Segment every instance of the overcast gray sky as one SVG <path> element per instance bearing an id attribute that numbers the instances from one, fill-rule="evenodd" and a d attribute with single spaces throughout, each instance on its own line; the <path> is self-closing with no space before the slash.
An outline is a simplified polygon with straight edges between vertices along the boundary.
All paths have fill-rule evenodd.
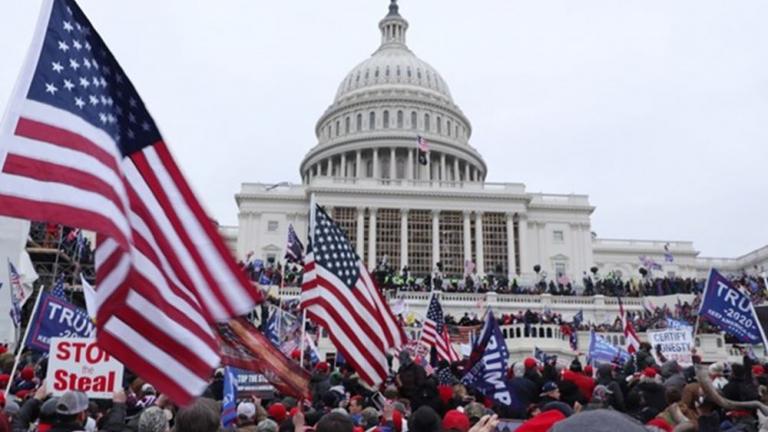
<path id="1" fill-rule="evenodd" d="M 472 143 L 489 164 L 489 182 L 525 182 L 530 192 L 587 193 L 596 209 L 591 224 L 600 237 L 678 240 L 692 240 L 704 256 L 738 256 L 768 243 L 768 99 L 767 2 L 756 0 L 623 0 L 400 0 L 402 14 L 411 23 L 407 43 L 416 54 L 437 68 L 448 82 L 455 100 L 473 123 Z M 129 1 L 80 0 L 80 4 L 140 92 L 185 173 L 210 213 L 224 224 L 235 224 L 237 211 L 233 196 L 242 182 L 299 181 L 298 163 L 315 141 L 313 125 L 331 101 L 344 74 L 374 51 L 379 41 L 378 22 L 387 12 L 388 0 L 254 1 L 133 0 Z M 29 44 L 41 2 L 7 0 L 0 5 L 4 23 L 0 28 L 0 106 L 5 107 Z"/>

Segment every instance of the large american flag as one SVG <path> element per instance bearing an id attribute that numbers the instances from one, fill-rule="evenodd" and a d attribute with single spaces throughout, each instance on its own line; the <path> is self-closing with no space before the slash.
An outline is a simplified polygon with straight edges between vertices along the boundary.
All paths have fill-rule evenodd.
<path id="1" fill-rule="evenodd" d="M 130 368 L 178 403 L 185 404 L 205 389 L 213 368 L 220 364 L 216 334 L 209 324 L 250 311 L 260 297 L 239 269 L 175 163 L 155 123 L 133 85 L 74 0 L 45 0 L 30 51 L 0 131 L 0 213 L 8 216 L 53 222 L 95 231 L 98 245 L 96 250 L 98 343 Z"/>
<path id="2" fill-rule="evenodd" d="M 461 359 L 452 346 L 449 332 L 445 323 L 443 311 L 436 294 L 433 293 L 428 307 L 422 330 L 421 339 L 422 343 L 429 347 L 434 346 L 439 359 L 454 362 L 461 360 Z"/>
<path id="3" fill-rule="evenodd" d="M 617 297 L 618 301 L 620 319 L 625 339 L 625 349 L 631 354 L 638 352 L 640 343 L 638 336 L 631 321 L 628 318 L 626 310 L 625 311 L 621 297 Z"/>
<path id="4" fill-rule="evenodd" d="M 387 376 L 388 367 L 386 357 L 390 349 L 402 347 L 406 340 L 406 336 L 368 272 L 341 228 L 318 206 L 313 213 L 311 240 L 306 254 L 301 297 L 301 307 L 305 309 L 309 318 L 326 328 L 333 343 L 349 364 L 353 366 L 363 380 L 371 386 L 379 385 Z"/>

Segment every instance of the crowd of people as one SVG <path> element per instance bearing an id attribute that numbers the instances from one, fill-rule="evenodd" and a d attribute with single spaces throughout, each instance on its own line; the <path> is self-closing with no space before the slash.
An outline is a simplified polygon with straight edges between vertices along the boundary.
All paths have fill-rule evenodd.
<path id="1" fill-rule="evenodd" d="M 757 432 L 768 402 L 768 366 L 747 355 L 740 363 L 714 363 L 704 366 L 698 356 L 694 355 L 694 366 L 683 367 L 676 362 L 655 356 L 650 345 L 643 343 L 637 353 L 623 365 L 606 363 L 583 365 L 578 357 L 566 367 L 552 359 L 539 360 L 528 358 L 512 364 L 502 379 L 514 390 L 513 402 L 507 405 L 494 402 L 493 397 L 461 384 L 465 361 L 450 364 L 441 360 L 432 370 L 415 361 L 406 349 L 391 361 L 389 379 L 379 388 L 366 387 L 350 366 L 321 361 L 305 366 L 311 369 L 310 399 L 301 400 L 276 394 L 269 400 L 246 395 L 238 397 L 234 425 L 222 426 L 223 374 L 219 369 L 202 396 L 189 406 L 179 407 L 140 378 L 126 370 L 123 390 L 116 392 L 111 400 L 89 400 L 83 393 L 69 391 L 58 397 L 49 396 L 45 383 L 45 359 L 25 365 L 16 376 L 0 375 L 0 384 L 4 389 L 10 380 L 10 392 L 7 397 L 0 396 L 0 432 L 50 431 L 181 432 L 302 432 L 306 431 L 327 432 L 477 432 L 516 431 L 520 432 L 605 431 L 703 431 Z M 0 365 L 7 370 L 9 356 L 0 355 Z"/>

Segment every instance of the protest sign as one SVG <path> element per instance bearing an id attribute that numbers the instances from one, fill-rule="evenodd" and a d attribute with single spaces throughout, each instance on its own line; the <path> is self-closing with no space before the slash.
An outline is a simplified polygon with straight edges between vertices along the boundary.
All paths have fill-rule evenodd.
<path id="1" fill-rule="evenodd" d="M 55 396 L 61 396 L 65 391 L 74 390 L 81 391 L 87 394 L 89 398 L 111 399 L 114 392 L 122 388 L 123 372 L 123 365 L 98 346 L 95 339 L 85 338 L 51 338 L 47 374 L 47 388 Z"/>
<path id="2" fill-rule="evenodd" d="M 726 278 L 714 269 L 711 269 L 707 282 L 699 311 L 699 315 L 729 334 L 735 337 L 739 342 L 753 344 L 763 343 L 765 337 L 750 299 L 747 295 L 739 290 Z"/>
<path id="3" fill-rule="evenodd" d="M 647 333 L 648 340 L 653 348 L 652 351 L 656 357 L 656 350 L 658 346 L 662 355 L 668 360 L 676 360 L 681 366 L 688 366 L 693 364 L 692 359 L 693 340 L 691 327 L 686 327 L 682 328 L 670 328 L 662 330 L 649 330 Z M 660 365 L 662 362 L 657 356 L 656 360 Z"/>
<path id="4" fill-rule="evenodd" d="M 96 327 L 89 317 L 87 311 L 77 307 L 57 297 L 42 292 L 40 302 L 35 315 L 31 317 L 29 334 L 24 344 L 29 348 L 44 352 L 48 352 L 51 338 L 58 337 L 84 337 L 89 338 L 95 336 Z"/>
<path id="5" fill-rule="evenodd" d="M 261 399 L 270 399 L 274 398 L 275 388 L 267 379 L 263 374 L 236 368 L 231 368 L 236 378 L 236 385 L 239 398 L 255 396 Z"/>

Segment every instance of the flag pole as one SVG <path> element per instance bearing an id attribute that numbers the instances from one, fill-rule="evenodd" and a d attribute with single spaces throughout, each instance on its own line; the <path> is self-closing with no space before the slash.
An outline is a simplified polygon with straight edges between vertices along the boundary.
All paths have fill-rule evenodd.
<path id="1" fill-rule="evenodd" d="M 21 355 L 23 351 L 23 347 L 25 342 L 28 337 L 31 326 L 31 320 L 35 317 L 42 294 L 43 289 L 42 285 L 39 290 L 28 322 L 22 339 L 16 341 L 16 354 L 9 380 L 4 392 L 7 399 L 12 384 L 14 380 L 14 376 L 16 372 Z"/>
<path id="2" fill-rule="evenodd" d="M 313 191 L 310 195 L 309 229 L 309 234 L 310 242 L 314 248 L 316 209 L 316 196 Z M 307 312 L 306 308 L 303 308 L 302 317 L 300 348 L 300 366 L 303 367 L 303 365 L 305 346 L 306 325 L 307 317 Z"/>

